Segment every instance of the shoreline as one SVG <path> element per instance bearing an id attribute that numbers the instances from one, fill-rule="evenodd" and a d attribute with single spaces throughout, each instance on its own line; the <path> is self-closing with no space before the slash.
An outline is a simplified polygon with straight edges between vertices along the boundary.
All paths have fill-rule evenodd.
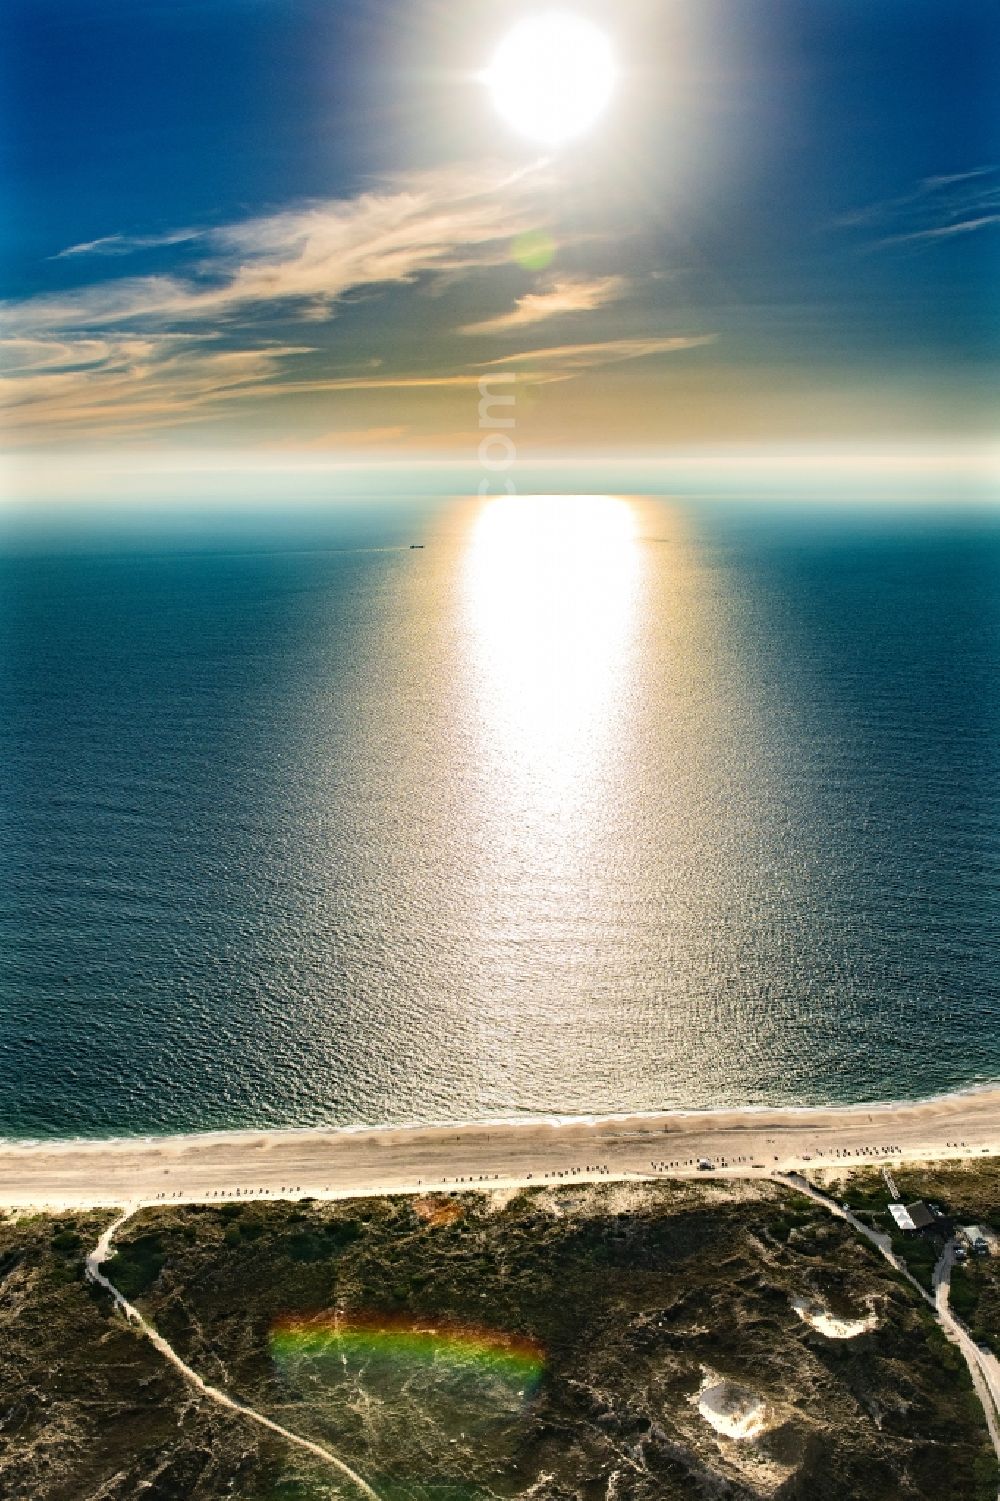
<path id="1" fill-rule="evenodd" d="M 222 1130 L 149 1137 L 0 1141 L 0 1206 L 14 1209 L 211 1200 L 218 1198 L 337 1197 L 545 1184 L 554 1179 L 590 1180 L 699 1174 L 698 1159 L 710 1161 L 713 1173 L 760 1178 L 769 1172 L 870 1163 L 969 1158 L 1000 1154 L 1000 1087 L 992 1085 L 915 1101 L 857 1105 L 750 1107 L 586 1117 L 542 1117 L 436 1125 Z"/>
<path id="2" fill-rule="evenodd" d="M 662 1123 L 677 1119 L 716 1119 L 723 1116 L 785 1115 L 797 1118 L 824 1115 L 855 1116 L 859 1113 L 888 1113 L 939 1106 L 993 1094 L 1000 1112 L 1000 1079 L 930 1095 L 864 1102 L 809 1104 L 761 1104 L 679 1107 L 656 1110 L 572 1114 L 538 1113 L 470 1119 L 314 1125 L 219 1126 L 181 1130 L 94 1135 L 11 1136 L 0 1133 L 0 1156 L 11 1150 L 65 1150 L 78 1148 L 178 1144 L 266 1137 L 354 1136 L 375 1134 L 437 1132 L 534 1127 L 558 1128 L 586 1127 L 647 1122 Z"/>

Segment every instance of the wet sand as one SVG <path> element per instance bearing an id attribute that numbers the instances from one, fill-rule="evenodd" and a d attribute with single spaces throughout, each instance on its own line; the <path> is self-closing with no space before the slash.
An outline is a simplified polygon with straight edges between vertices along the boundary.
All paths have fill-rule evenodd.
<path id="1" fill-rule="evenodd" d="M 1000 1089 L 988 1089 L 909 1104 L 831 1108 L 679 1112 L 586 1120 L 513 1122 L 399 1129 L 218 1132 L 166 1137 L 0 1144 L 0 1204 L 9 1208 L 123 1205 L 142 1200 L 203 1201 L 219 1197 L 345 1196 L 438 1189 L 515 1186 L 561 1179 L 625 1178 L 653 1173 L 698 1174 L 698 1159 L 709 1159 L 715 1171 L 741 1176 L 863 1161 L 954 1160 L 1000 1152 Z"/>

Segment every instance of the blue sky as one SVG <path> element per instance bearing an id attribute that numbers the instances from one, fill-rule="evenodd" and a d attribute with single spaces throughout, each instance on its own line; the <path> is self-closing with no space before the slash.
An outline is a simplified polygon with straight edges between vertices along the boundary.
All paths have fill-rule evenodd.
<path id="1" fill-rule="evenodd" d="M 709 444 L 973 444 L 988 435 L 997 380 L 996 278 L 1000 240 L 1000 152 L 995 95 L 1000 49 L 1000 11 L 985 0 L 625 0 L 561 5 L 599 21 L 610 36 L 622 73 L 608 113 L 589 136 L 544 160 L 498 119 L 476 74 L 515 19 L 550 6 L 386 0 L 10 0 L 5 4 L 0 156 L 1 395 L 8 443 L 22 453 L 217 452 L 379 457 L 465 454 L 476 441 L 477 384 L 485 372 L 517 372 L 519 443 L 530 454 L 653 454 Z M 518 235 L 546 235 L 552 258 L 534 270 L 518 262 Z"/>

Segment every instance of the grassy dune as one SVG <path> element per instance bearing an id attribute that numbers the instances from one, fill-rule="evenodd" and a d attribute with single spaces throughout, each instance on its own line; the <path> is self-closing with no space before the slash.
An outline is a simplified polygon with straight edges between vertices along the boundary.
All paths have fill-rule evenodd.
<path id="1" fill-rule="evenodd" d="M 702 1495 L 836 1501 L 995 1495 L 994 1463 L 964 1366 L 912 1291 L 844 1225 L 801 1197 L 769 1183 L 667 1183 L 536 1188 L 518 1192 L 150 1209 L 127 1224 L 107 1272 L 197 1371 L 287 1427 L 344 1453 L 387 1501 L 599 1501 L 684 1501 Z M 229 1495 L 244 1501 L 311 1501 L 349 1495 L 349 1484 L 266 1434 L 198 1399 L 145 1341 L 111 1315 L 108 1298 L 82 1281 L 82 1259 L 111 1212 L 10 1220 L 0 1227 L 0 1409 L 9 1414 L 0 1434 L 0 1490 L 23 1501 L 124 1501 L 142 1491 L 154 1501 L 201 1501 Z M 710 1383 L 728 1399 L 761 1403 L 763 1429 L 752 1441 L 720 1437 L 699 1409 L 699 1390 Z M 947 1168 L 919 1191 L 983 1213 L 994 1180 Z M 854 1339 L 829 1339 L 795 1312 L 796 1296 L 847 1320 L 874 1311 L 876 1328 Z M 976 1307 L 992 1319 L 993 1294 L 978 1290 Z"/>

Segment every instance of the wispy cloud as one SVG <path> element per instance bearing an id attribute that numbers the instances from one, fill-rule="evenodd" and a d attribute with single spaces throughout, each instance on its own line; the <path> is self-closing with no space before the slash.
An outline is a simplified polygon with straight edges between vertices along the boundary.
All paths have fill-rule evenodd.
<path id="1" fill-rule="evenodd" d="M 178 229 L 155 235 L 142 236 L 119 234 L 106 235 L 93 240 L 72 245 L 56 253 L 51 259 L 62 259 L 71 257 L 92 255 L 103 256 L 120 256 L 147 249 L 173 246 L 203 237 L 204 231 L 196 229 Z"/>
<path id="2" fill-rule="evenodd" d="M 624 277 L 614 275 L 588 279 L 566 278 L 557 280 L 544 290 L 530 292 L 518 299 L 513 309 L 493 318 L 465 325 L 459 331 L 465 334 L 507 334 L 552 318 L 571 313 L 590 312 L 622 296 L 628 286 Z"/>
<path id="3" fill-rule="evenodd" d="M 962 171 L 925 177 L 906 193 L 870 204 L 839 217 L 835 227 L 869 229 L 876 235 L 874 246 L 881 247 L 926 241 L 932 242 L 974 233 L 1000 224 L 1000 166 L 984 165 Z"/>
<path id="4" fill-rule="evenodd" d="M 880 244 L 895 244 L 925 240 L 938 240 L 971 233 L 1000 223 L 1000 203 L 996 211 L 967 218 L 954 220 L 950 222 L 913 231 L 889 236 L 882 240 Z"/>
<path id="5" fill-rule="evenodd" d="M 552 370 L 576 372 L 602 365 L 660 354 L 672 353 L 704 346 L 716 342 L 716 334 L 701 334 L 644 338 L 630 338 L 536 348 L 482 362 L 484 367 L 536 364 L 543 364 Z"/>
<path id="6" fill-rule="evenodd" d="M 14 373 L 0 376 L 0 406 L 8 408 L 11 433 L 24 443 L 67 434 L 74 436 L 104 432 L 131 433 L 201 418 L 223 403 L 242 396 L 275 379 L 287 358 L 312 352 L 304 346 L 277 345 L 234 350 L 206 347 L 205 341 L 170 334 L 144 337 L 129 336 L 73 341 L 0 340 L 0 356 L 14 354 Z M 34 342 L 33 356 L 26 346 Z"/>
<path id="7" fill-rule="evenodd" d="M 319 203 L 205 231 L 206 258 L 187 276 L 157 275 L 106 280 L 52 296 L 39 295 L 0 308 L 7 331 L 106 327 L 126 323 L 187 325 L 250 316 L 255 306 L 295 305 L 304 314 L 328 313 L 344 295 L 359 288 L 411 281 L 422 273 L 467 269 L 503 261 L 510 236 L 537 223 L 539 171 L 518 173 L 453 168 L 417 174 L 350 199 Z"/>
<path id="8" fill-rule="evenodd" d="M 286 378 L 279 384 L 256 394 L 272 395 L 303 393 L 320 393 L 330 391 L 387 391 L 476 387 L 480 378 L 478 373 L 457 372 L 453 373 L 404 374 L 372 377 L 349 376 L 325 378 L 315 377 L 299 381 Z"/>
<path id="9" fill-rule="evenodd" d="M 460 359 L 449 365 L 444 350 L 411 357 L 403 368 L 386 368 L 316 326 L 334 314 L 339 303 L 393 285 L 446 279 L 509 263 L 510 237 L 543 222 L 549 198 L 544 166 L 518 172 L 455 167 L 395 179 L 353 198 L 305 205 L 215 228 L 144 237 L 115 235 L 64 251 L 70 257 L 124 255 L 127 250 L 197 240 L 202 254 L 180 274 L 123 275 L 106 263 L 78 287 L 10 302 L 0 308 L 0 406 L 7 407 L 10 435 L 20 443 L 135 435 L 233 413 L 251 403 L 335 393 L 475 391 L 485 370 L 519 367 L 525 379 L 537 384 L 570 380 L 605 365 L 694 348 L 712 342 L 712 334 L 672 335 L 544 345 L 483 362 Z M 629 285 L 621 275 L 551 278 L 502 315 L 464 328 L 463 333 L 517 334 L 561 316 L 591 312 L 625 295 Z M 329 445 L 391 443 L 402 435 L 398 411 L 388 402 L 360 404 L 370 425 L 329 432 Z M 302 341 L 288 335 L 289 325 L 309 333 Z"/>
<path id="10" fill-rule="evenodd" d="M 64 255 L 123 254 L 128 249 L 200 239 L 206 253 L 185 275 L 105 276 L 66 291 L 8 302 L 0 307 L 6 338 L 0 342 L 0 404 L 17 409 L 11 428 L 15 437 L 83 430 L 90 419 L 131 431 L 145 424 L 198 420 L 221 401 L 307 390 L 350 390 L 474 383 L 471 374 L 356 376 L 337 372 L 335 353 L 328 349 L 316 376 L 295 378 L 287 362 L 310 350 L 281 336 L 291 320 L 326 320 L 345 296 L 442 273 L 453 274 L 506 262 L 510 237 L 539 223 L 543 216 L 536 196 L 543 177 L 540 167 L 519 172 L 455 167 L 397 178 L 354 198 L 317 203 L 203 231 L 189 230 L 144 239 L 117 235 L 70 248 Z"/>
<path id="11" fill-rule="evenodd" d="M 265 446 L 270 451 L 293 451 L 297 453 L 354 453 L 374 448 L 381 449 L 407 436 L 411 430 L 406 424 L 391 425 L 349 429 L 339 429 L 305 438 L 298 435 L 273 441 Z"/>
<path id="12" fill-rule="evenodd" d="M 923 178 L 920 185 L 924 190 L 934 191 L 995 174 L 998 169 L 994 166 L 989 165 L 978 167 L 955 173 L 933 175 Z"/>

